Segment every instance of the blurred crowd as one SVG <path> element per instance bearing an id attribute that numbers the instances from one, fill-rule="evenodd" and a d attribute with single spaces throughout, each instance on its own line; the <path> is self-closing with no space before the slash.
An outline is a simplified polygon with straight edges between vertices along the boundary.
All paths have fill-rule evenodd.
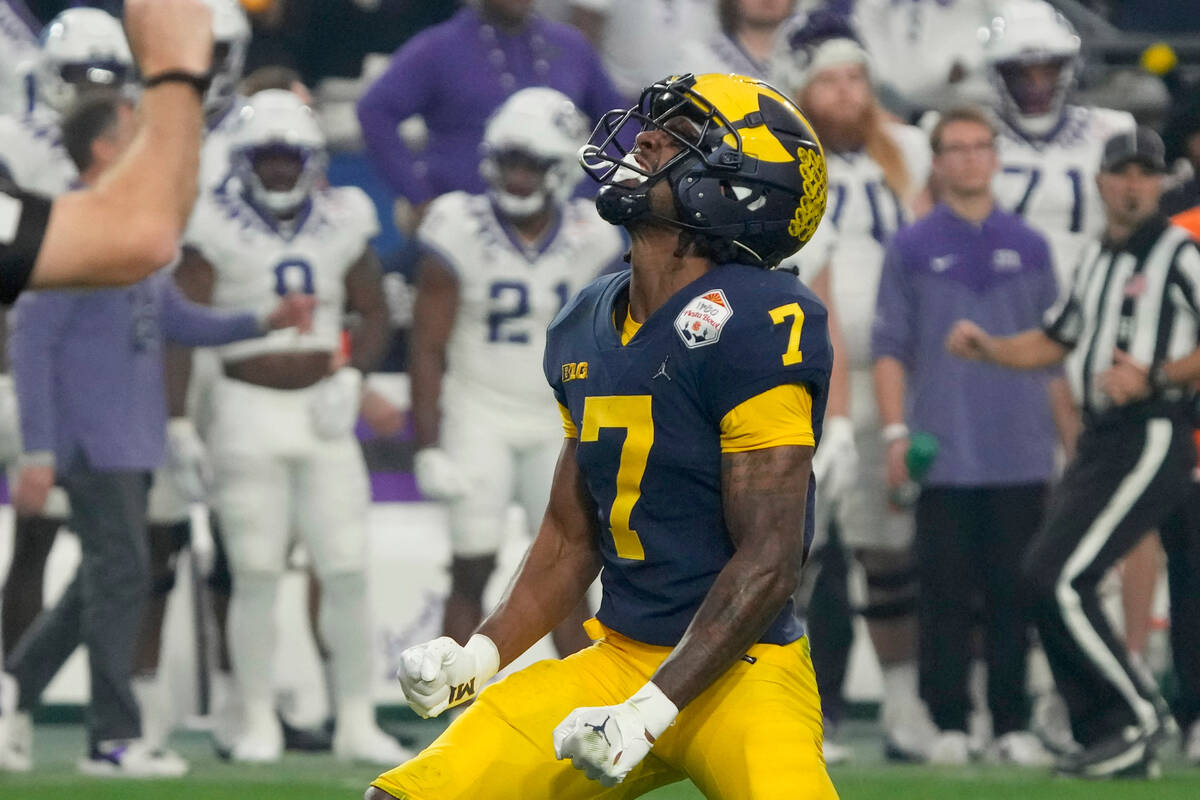
<path id="1" fill-rule="evenodd" d="M 12 562 L 3 595 L 0 770 L 33 768 L 31 709 L 75 645 L 87 643 L 93 691 L 88 743 L 91 766 L 179 776 L 188 766 L 168 749 L 169 698 L 157 678 L 164 606 L 183 549 L 203 553 L 209 609 L 222 634 L 210 658 L 217 752 L 241 762 L 277 762 L 285 748 L 328 749 L 347 759 L 394 765 L 411 755 L 376 725 L 369 693 L 368 469 L 412 470 L 423 499 L 448 504 L 452 555 L 443 629 L 462 643 L 479 623 L 509 504 L 520 504 L 531 529 L 539 523 L 563 429 L 541 375 L 545 324 L 596 274 L 621 268 L 626 242 L 596 215 L 575 155 L 594 127 L 614 124 L 613 109 L 645 108 L 643 89 L 674 73 L 734 72 L 768 81 L 796 101 L 821 139 L 830 172 L 826 216 L 813 240 L 786 264 L 828 304 L 837 363 L 817 459 L 819 537 L 796 600 L 805 612 L 826 719 L 826 761 L 852 757 L 837 739 L 854 621 L 863 618 L 882 676 L 880 746 L 894 760 L 955 765 L 981 758 L 1036 768 L 1102 739 L 1059 692 L 1022 591 L 1027 551 L 1084 424 L 1079 391 L 1059 368 L 1014 375 L 947 358 L 941 345 L 959 315 L 1003 335 L 1039 326 L 1112 221 L 1101 175 L 1147 158 L 1156 181 L 1153 212 L 1200 230 L 1200 53 L 1174 3 L 1016 0 L 245 0 L 211 0 L 216 41 L 199 196 L 182 255 L 171 268 L 129 290 L 30 293 L 8 313 L 7 372 L 0 380 L 0 448 L 15 514 Z M 0 170 L 20 186 L 50 195 L 100 180 L 127 143 L 138 79 L 118 22 L 122 4 L 1 0 L 0 11 Z M 1151 634 L 1170 617 L 1153 600 L 1167 568 L 1156 531 L 1147 528 L 1116 566 L 1094 580 L 1114 614 L 1130 666 L 1153 684 L 1175 670 L 1174 711 L 1189 760 L 1200 764 L 1200 676 L 1195 665 Z M 283 572 L 298 561 L 310 572 L 312 632 L 326 669 L 332 719 L 326 729 L 297 731 L 281 721 L 272 696 L 273 612 Z M 86 556 L 77 578 L 55 609 L 41 609 L 47 555 L 60 528 L 79 534 Z M 1139 125 L 1160 131 L 1162 155 L 1105 161 L 1113 137 L 1138 136 Z M 587 645 L 577 608 L 552 639 L 562 655 Z M 201 541 L 191 524 L 196 503 L 209 508 L 215 541 Z M 1104 46 L 1124 31 L 1155 34 L 1136 52 Z M 1193 518 L 1172 551 L 1197 560 Z M 132 741 L 140 748 L 123 766 L 112 745 Z M 1200 591 L 1180 578 L 1170 588 L 1189 603 Z M 933 288 L 911 275 L 923 269 L 950 282 Z"/>

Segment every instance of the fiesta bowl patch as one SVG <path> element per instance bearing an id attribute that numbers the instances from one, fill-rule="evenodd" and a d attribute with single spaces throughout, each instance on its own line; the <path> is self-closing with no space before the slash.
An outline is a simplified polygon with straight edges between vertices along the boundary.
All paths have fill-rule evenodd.
<path id="1" fill-rule="evenodd" d="M 716 289 L 704 293 L 687 304 L 676 318 L 674 325 L 677 332 L 687 347 L 694 348 L 712 344 L 718 341 L 722 330 L 732 315 L 732 308 L 722 290 Z"/>

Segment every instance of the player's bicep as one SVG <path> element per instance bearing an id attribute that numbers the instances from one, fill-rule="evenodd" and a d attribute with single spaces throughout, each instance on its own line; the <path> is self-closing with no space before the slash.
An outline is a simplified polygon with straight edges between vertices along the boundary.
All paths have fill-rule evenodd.
<path id="1" fill-rule="evenodd" d="M 183 295 L 194 302 L 210 305 L 216 277 L 214 268 L 199 250 L 191 247 L 184 247 L 179 264 L 175 267 L 174 278 Z"/>
<path id="2" fill-rule="evenodd" d="M 383 285 L 383 274 L 381 262 L 372 247 L 366 246 L 359 257 L 347 271 L 344 279 L 347 306 L 351 311 L 366 315 L 371 314 L 382 314 L 386 316 L 387 310 Z"/>
<path id="3" fill-rule="evenodd" d="M 577 442 L 576 438 L 564 438 L 553 477 L 548 505 L 539 532 L 539 538 L 547 537 L 558 547 L 572 551 L 582 550 L 594 553 L 599 558 L 598 524 L 596 506 L 588 490 L 576 458 Z"/>
<path id="4" fill-rule="evenodd" d="M 809 482 L 812 470 L 813 446 L 788 445 L 740 452 L 722 453 L 722 493 L 725 521 L 736 548 L 798 575 L 803 561 L 805 520 Z"/>
<path id="5" fill-rule="evenodd" d="M 459 295 L 459 284 L 454 270 L 441 258 L 433 252 L 425 252 L 418 263 L 417 295 L 414 310 L 413 329 L 414 347 L 419 340 L 422 346 L 440 349 L 448 341 L 457 311 Z"/>

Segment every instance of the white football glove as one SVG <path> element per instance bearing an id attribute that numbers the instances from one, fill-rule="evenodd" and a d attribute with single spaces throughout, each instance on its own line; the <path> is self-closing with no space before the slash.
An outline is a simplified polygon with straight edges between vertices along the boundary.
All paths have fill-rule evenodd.
<path id="1" fill-rule="evenodd" d="M 167 473 L 179 492 L 191 501 L 201 501 L 205 499 L 213 482 L 213 473 L 205 445 L 200 438 L 191 420 L 186 417 L 173 417 L 167 423 Z"/>
<path id="2" fill-rule="evenodd" d="M 352 432 L 359 414 L 363 376 L 358 369 L 351 367 L 342 367 L 321 381 L 311 399 L 310 412 L 314 430 L 319 437 L 325 439 L 337 439 Z"/>
<path id="3" fill-rule="evenodd" d="M 857 478 L 859 459 L 855 442 L 854 427 L 850 419 L 842 415 L 825 419 L 821 440 L 813 457 L 812 466 L 823 498 L 833 503 L 844 496 L 851 488 Z"/>
<path id="4" fill-rule="evenodd" d="M 654 743 L 673 722 L 679 710 L 651 680 L 626 702 L 613 706 L 576 708 L 554 729 L 553 738 L 556 757 L 560 759 L 570 758 L 573 766 L 584 771 L 587 777 L 606 786 L 613 786 L 621 782 L 635 766 L 646 757 Z"/>
<path id="5" fill-rule="evenodd" d="M 499 653 L 491 639 L 481 634 L 474 634 L 464 647 L 448 637 L 442 637 L 409 648 L 402 652 L 400 669 L 397 676 L 410 707 L 423 718 L 435 717 L 447 709 L 464 703 L 478 694 L 499 669 Z"/>
<path id="6" fill-rule="evenodd" d="M 414 473 L 418 488 L 424 496 L 432 500 L 447 501 L 461 497 L 467 493 L 468 486 L 461 469 L 445 451 L 437 447 L 427 447 L 416 452 L 414 456 Z"/>
<path id="7" fill-rule="evenodd" d="M 10 463 L 16 460 L 22 451 L 22 446 L 17 402 L 12 377 L 8 374 L 0 374 L 0 463 Z"/>

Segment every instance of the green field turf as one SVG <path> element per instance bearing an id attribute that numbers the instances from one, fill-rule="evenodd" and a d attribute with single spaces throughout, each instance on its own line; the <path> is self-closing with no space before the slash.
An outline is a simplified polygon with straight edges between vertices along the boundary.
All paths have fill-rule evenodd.
<path id="1" fill-rule="evenodd" d="M 232 766 L 216 762 L 203 734 L 178 734 L 171 743 L 193 763 L 192 775 L 177 781 L 100 781 L 80 777 L 73 764 L 82 749 L 83 729 L 75 725 L 39 726 L 36 747 L 39 758 L 38 770 L 28 775 L 0 774 L 0 800 L 46 800 L 64 798 L 84 800 L 357 800 L 377 769 L 343 765 L 328 756 L 287 755 L 282 765 L 267 767 Z M 1043 772 L 981 765 L 960 770 L 884 766 L 878 760 L 877 747 L 864 727 L 849 739 L 858 757 L 855 764 L 833 769 L 834 781 L 843 800 L 1200 800 L 1200 769 L 1187 769 L 1173 756 L 1167 761 L 1164 779 L 1154 782 L 1085 783 L 1051 778 Z M 700 800 L 701 794 L 687 784 L 675 784 L 645 796 L 654 800 Z M 488 799 L 487 787 L 479 787 L 478 800 Z M 415 735 L 423 740 L 426 728 Z M 797 800 L 805 797 L 798 787 Z"/>

